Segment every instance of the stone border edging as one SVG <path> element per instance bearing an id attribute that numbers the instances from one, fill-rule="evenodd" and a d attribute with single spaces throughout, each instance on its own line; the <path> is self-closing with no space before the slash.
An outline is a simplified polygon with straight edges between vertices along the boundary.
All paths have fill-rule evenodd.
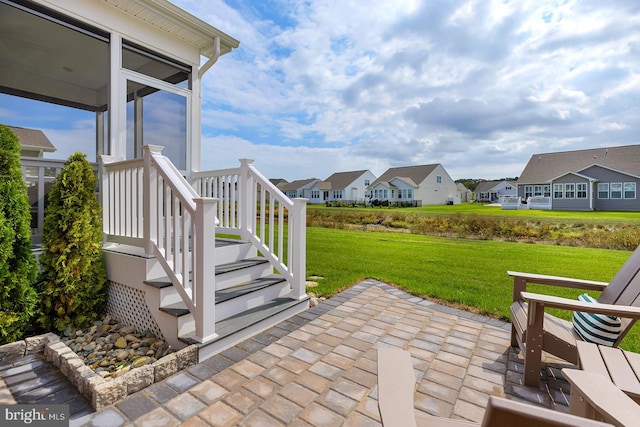
<path id="1" fill-rule="evenodd" d="M 51 363 L 63 373 L 77 390 L 88 400 L 93 408 L 97 411 L 121 401 L 127 396 L 165 379 L 189 367 L 198 363 L 198 349 L 197 345 L 192 345 L 165 356 L 151 364 L 135 368 L 117 378 L 105 379 L 86 366 L 80 357 L 61 341 L 58 335 L 51 333 L 47 333 L 0 346 L 0 362 L 34 353 L 44 353 L 44 358 Z"/>

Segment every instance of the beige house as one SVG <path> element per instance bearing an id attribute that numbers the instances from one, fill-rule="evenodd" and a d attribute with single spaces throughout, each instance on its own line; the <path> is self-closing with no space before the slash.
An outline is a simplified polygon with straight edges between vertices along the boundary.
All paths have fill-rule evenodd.
<path id="1" fill-rule="evenodd" d="M 372 183 L 367 189 L 372 204 L 380 203 L 424 205 L 455 204 L 460 203 L 460 196 L 457 186 L 441 164 L 398 167 L 389 169 Z"/>

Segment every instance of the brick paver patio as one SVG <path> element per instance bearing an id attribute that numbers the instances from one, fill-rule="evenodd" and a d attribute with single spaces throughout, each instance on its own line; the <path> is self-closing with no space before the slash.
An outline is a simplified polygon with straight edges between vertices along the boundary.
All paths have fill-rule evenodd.
<path id="1" fill-rule="evenodd" d="M 540 389 L 522 387 L 522 360 L 517 351 L 510 348 L 510 324 L 437 304 L 408 294 L 384 283 L 367 280 L 312 308 L 242 343 L 144 390 L 107 409 L 71 420 L 72 426 L 250 426 L 381 426 L 377 402 L 377 347 L 394 346 L 406 349 L 411 353 L 417 384 L 414 401 L 415 408 L 427 414 L 480 422 L 489 395 L 501 396 L 567 412 L 569 386 L 559 375 L 561 364 L 548 362 Z"/>

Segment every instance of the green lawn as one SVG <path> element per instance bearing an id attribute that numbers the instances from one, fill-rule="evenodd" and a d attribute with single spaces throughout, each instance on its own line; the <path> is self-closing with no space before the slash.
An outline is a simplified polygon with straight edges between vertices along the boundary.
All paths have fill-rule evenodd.
<path id="1" fill-rule="evenodd" d="M 329 296 L 365 278 L 373 278 L 396 285 L 413 294 L 457 304 L 488 315 L 508 320 L 508 311 L 512 296 L 512 281 L 505 271 L 510 270 L 577 277 L 594 280 L 609 281 L 629 256 L 631 252 L 610 250 L 478 240 L 450 239 L 400 233 L 366 232 L 310 227 L 307 230 L 307 276 L 315 275 L 324 277 L 313 291 L 320 295 Z M 636 327 L 623 342 L 623 348 L 640 352 L 640 330 Z M 581 292 L 535 285 L 531 290 L 575 298 Z M 553 312 L 569 319 L 572 313 Z"/>
<path id="2" fill-rule="evenodd" d="M 555 211 L 533 210 L 503 210 L 498 206 L 490 206 L 479 203 L 462 203 L 458 205 L 439 205 L 410 208 L 364 207 L 332 207 L 328 208 L 323 205 L 308 205 L 308 209 L 325 209 L 329 211 L 342 211 L 349 212 L 360 211 L 369 212 L 404 213 L 420 213 L 428 215 L 473 214 L 478 215 L 496 215 L 529 218 L 543 218 L 561 220 L 580 220 L 590 222 L 615 221 L 634 222 L 640 223 L 640 212 L 580 211 Z"/>

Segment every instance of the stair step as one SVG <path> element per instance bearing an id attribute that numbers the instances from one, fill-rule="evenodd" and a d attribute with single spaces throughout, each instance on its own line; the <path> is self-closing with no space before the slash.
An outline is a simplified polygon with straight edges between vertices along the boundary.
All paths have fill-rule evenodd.
<path id="1" fill-rule="evenodd" d="M 263 264 L 268 263 L 267 259 L 257 257 L 259 258 L 250 258 L 216 266 L 216 270 L 215 274 L 218 275 L 240 270 Z M 161 289 L 172 286 L 172 284 L 169 278 L 165 276 L 160 278 L 144 281 L 144 283 L 158 289 Z"/>
<path id="2" fill-rule="evenodd" d="M 269 276 L 253 280 L 233 287 L 220 290 L 215 292 L 215 304 L 219 304 L 223 302 L 238 298 L 247 294 L 261 290 L 273 285 L 284 282 L 285 280 L 282 276 L 274 274 Z M 160 307 L 160 310 L 173 316 L 178 317 L 188 314 L 189 311 L 185 303 L 181 301 L 170 305 Z M 169 287 L 171 284 L 169 281 Z M 153 284 L 147 283 L 153 286 Z"/>
<path id="3" fill-rule="evenodd" d="M 223 320 L 216 323 L 216 330 L 217 338 L 211 342 L 218 341 L 250 327 L 291 308 L 299 304 L 308 304 L 308 297 L 302 300 L 298 300 L 290 298 L 277 298 L 262 305 L 238 314 Z M 193 339 L 194 333 L 179 337 L 180 340 L 188 344 L 195 344 L 202 345 Z"/>

